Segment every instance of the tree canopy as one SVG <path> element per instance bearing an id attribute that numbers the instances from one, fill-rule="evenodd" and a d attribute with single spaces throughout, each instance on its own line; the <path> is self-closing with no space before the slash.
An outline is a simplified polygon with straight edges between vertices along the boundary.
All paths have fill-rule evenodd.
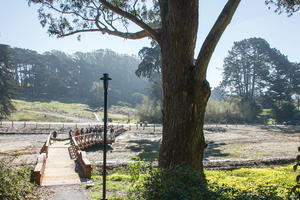
<path id="1" fill-rule="evenodd" d="M 146 81 L 135 76 L 134 72 L 138 65 L 139 61 L 136 57 L 118 54 L 110 50 L 97 50 L 93 52 L 84 53 L 80 52 L 70 55 L 64 53 L 59 51 L 53 51 L 40 54 L 34 51 L 26 49 L 14 48 L 7 47 L 11 55 L 11 60 L 14 64 L 13 79 L 13 84 L 20 88 L 18 96 L 29 99 L 70 101 L 77 102 L 87 103 L 93 106 L 103 106 L 102 98 L 103 94 L 102 84 L 99 79 L 104 72 L 108 72 L 115 79 L 110 85 L 110 105 L 115 105 L 120 101 L 127 102 L 133 106 L 140 100 L 133 95 L 135 93 L 143 93 L 147 85 Z"/>
<path id="2" fill-rule="evenodd" d="M 273 5 L 277 8 L 275 8 L 275 12 L 279 13 L 280 15 L 283 12 L 285 12 L 290 16 L 294 13 L 298 11 L 299 11 L 300 7 L 300 1 L 298 0 L 265 0 L 265 2 L 269 7 L 270 10 L 271 6 L 269 5 Z"/>
<path id="3" fill-rule="evenodd" d="M 13 73 L 15 69 L 11 58 L 11 53 L 9 47 L 5 45 L 0 44 L 0 95 L 0 120 L 4 118 L 11 113 L 14 109 L 13 104 L 12 106 L 11 99 L 14 97 L 16 90 Z"/>

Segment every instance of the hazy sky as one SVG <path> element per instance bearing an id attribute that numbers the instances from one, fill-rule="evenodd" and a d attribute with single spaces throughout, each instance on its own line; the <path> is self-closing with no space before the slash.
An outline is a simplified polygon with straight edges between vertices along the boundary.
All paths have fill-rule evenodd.
<path id="1" fill-rule="evenodd" d="M 127 40 L 107 35 L 103 35 L 99 33 L 87 33 L 82 35 L 80 43 L 77 41 L 76 36 L 72 36 L 65 38 L 56 39 L 55 37 L 49 37 L 45 29 L 43 29 L 39 23 L 35 7 L 28 7 L 26 0 L 0 0 L 0 43 L 9 45 L 15 47 L 30 49 L 42 53 L 53 49 L 63 51 L 70 54 L 79 51 L 85 52 L 100 49 L 111 49 L 119 53 L 132 55 L 136 55 L 142 47 L 151 45 L 149 39 L 135 40 Z M 277 48 L 293 62 L 300 62 L 299 43 L 300 45 L 300 12 L 288 18 L 286 14 L 278 15 L 268 9 L 263 0 L 242 0 L 241 4 L 236 12 L 232 21 L 221 38 L 210 62 L 209 66 L 207 79 L 213 87 L 217 86 L 221 79 L 223 60 L 227 55 L 232 46 L 234 41 L 238 41 L 252 37 L 260 37 L 266 39 L 273 48 Z M 203 41 L 216 20 L 218 15 L 225 4 L 227 0 L 200 0 L 200 12 L 199 29 L 195 54 L 196 57 Z"/>

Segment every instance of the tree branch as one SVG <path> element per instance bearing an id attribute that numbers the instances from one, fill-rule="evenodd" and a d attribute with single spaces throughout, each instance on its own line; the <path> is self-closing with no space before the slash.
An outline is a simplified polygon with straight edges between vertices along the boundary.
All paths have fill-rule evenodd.
<path id="1" fill-rule="evenodd" d="M 158 41 L 159 41 L 159 33 L 154 29 L 153 29 L 145 23 L 139 19 L 135 16 L 129 13 L 124 11 L 119 8 L 114 6 L 110 3 L 105 0 L 99 0 L 100 3 L 108 9 L 125 18 L 131 21 L 143 29 L 144 29 L 145 32 L 148 33 L 147 36 L 151 36 L 154 39 Z M 142 30 L 140 33 L 143 32 Z M 132 39 L 131 37 L 130 39 Z M 137 37 L 136 39 L 138 39 Z"/>
<path id="2" fill-rule="evenodd" d="M 241 0 L 228 0 L 225 6 L 219 16 L 217 20 L 207 36 L 203 44 L 199 53 L 195 64 L 196 69 L 196 78 L 200 80 L 200 81 L 204 81 L 206 78 L 206 73 L 209 62 L 217 44 L 223 33 L 230 22 Z"/>
<path id="3" fill-rule="evenodd" d="M 64 37 L 72 35 L 79 33 L 90 32 L 101 32 L 104 34 L 106 33 L 112 35 L 120 37 L 126 39 L 140 39 L 145 37 L 149 37 L 150 35 L 150 34 L 144 31 L 134 32 L 136 33 L 131 33 L 116 31 L 112 31 L 106 28 L 98 27 L 97 25 L 97 29 L 83 29 L 70 32 L 66 33 L 58 33 L 59 36 L 57 37 Z"/>

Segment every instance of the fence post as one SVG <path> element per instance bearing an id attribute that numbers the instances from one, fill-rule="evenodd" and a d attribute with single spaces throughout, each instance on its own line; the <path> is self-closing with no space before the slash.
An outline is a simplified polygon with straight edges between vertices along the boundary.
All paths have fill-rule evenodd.
<path id="1" fill-rule="evenodd" d="M 38 123 L 36 121 L 36 128 L 37 130 Z"/>
<path id="2" fill-rule="evenodd" d="M 14 126 L 13 119 L 12 121 L 12 128 Z"/>
<path id="3" fill-rule="evenodd" d="M 154 133 L 155 131 L 155 123 L 154 125 Z"/>
<path id="4" fill-rule="evenodd" d="M 24 129 L 26 126 L 26 122 L 24 122 Z"/>

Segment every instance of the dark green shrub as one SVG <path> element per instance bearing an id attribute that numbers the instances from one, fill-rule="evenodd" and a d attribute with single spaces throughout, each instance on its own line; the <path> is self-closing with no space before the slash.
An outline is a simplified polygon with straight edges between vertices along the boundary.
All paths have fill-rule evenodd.
<path id="1" fill-rule="evenodd" d="M 142 180 L 134 185 L 133 184 L 133 189 L 130 199 L 161 200 L 185 200 L 183 199 L 192 200 L 201 200 L 214 199 L 214 193 L 209 190 L 205 181 L 206 180 L 201 179 L 201 175 L 197 172 L 187 168 L 177 167 L 178 168 L 166 169 L 165 170 L 159 169 L 153 169 L 148 172 Z"/>

